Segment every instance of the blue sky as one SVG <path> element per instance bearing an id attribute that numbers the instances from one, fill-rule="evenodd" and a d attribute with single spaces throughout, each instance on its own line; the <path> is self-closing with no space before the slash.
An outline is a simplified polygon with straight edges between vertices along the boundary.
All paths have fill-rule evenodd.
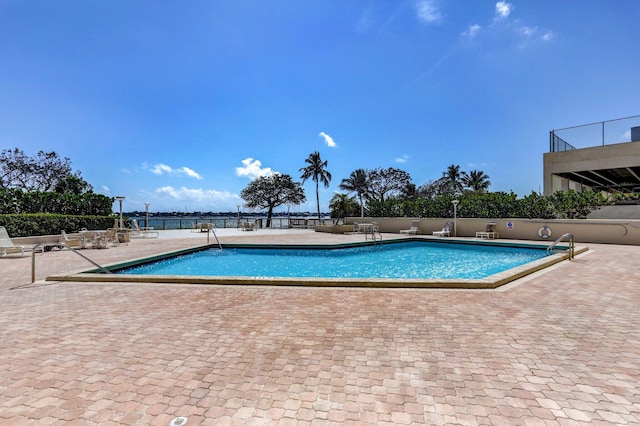
<path id="1" fill-rule="evenodd" d="M 341 180 L 358 168 L 395 167 L 408 171 L 417 186 L 441 177 L 448 165 L 457 164 L 464 170 L 482 170 L 490 176 L 492 191 L 512 191 L 522 196 L 542 189 L 542 155 L 548 150 L 550 129 L 640 114 L 640 3 L 636 0 L 545 0 L 513 1 L 413 0 L 129 1 L 120 0 L 68 1 L 0 0 L 0 149 L 19 147 L 29 154 L 52 150 L 69 159 L 99 194 L 126 196 L 124 210 L 143 210 L 146 202 L 152 211 L 236 211 L 240 192 L 254 177 L 271 172 L 288 173 L 297 180 L 309 154 L 318 150 L 334 177 L 329 188 L 321 190 L 321 208 L 325 211 Z M 291 211 L 315 211 L 314 182 L 304 184 L 308 202 Z M 628 128 L 611 135 L 614 141 L 628 141 Z"/>

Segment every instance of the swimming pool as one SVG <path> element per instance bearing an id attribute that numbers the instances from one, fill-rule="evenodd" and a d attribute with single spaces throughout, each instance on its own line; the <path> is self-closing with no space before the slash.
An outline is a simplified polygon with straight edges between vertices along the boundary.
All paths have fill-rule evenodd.
<path id="1" fill-rule="evenodd" d="M 145 275 L 178 275 L 201 276 L 343 278 L 442 279 L 481 279 L 530 262 L 546 257 L 546 252 L 540 249 L 442 243 L 418 241 L 391 244 L 331 249 L 251 248 L 211 249 L 165 259 L 118 271 L 117 273 Z"/>
<path id="2" fill-rule="evenodd" d="M 411 274 L 406 264 L 399 268 L 400 274 L 393 277 L 380 273 L 362 276 L 362 270 L 369 270 L 374 268 L 358 257 L 358 250 L 352 253 L 348 249 L 357 248 L 379 254 L 408 243 L 410 248 L 421 246 L 426 247 L 427 241 L 421 238 L 387 240 L 381 245 L 358 243 L 330 245 L 313 245 L 225 244 L 223 251 L 208 245 L 189 248 L 141 259 L 135 259 L 122 263 L 103 265 L 115 273 L 105 274 L 94 268 L 72 273 L 52 275 L 45 278 L 49 281 L 108 283 L 215 285 L 260 285 L 283 286 L 352 287 L 493 289 L 570 258 L 567 251 L 546 255 L 546 245 L 457 240 L 453 242 L 444 242 L 440 240 L 431 240 L 427 242 L 441 248 L 452 244 L 455 251 L 450 253 L 440 270 L 464 268 L 468 251 L 479 249 L 494 259 L 500 255 L 487 247 L 507 248 L 508 257 L 517 257 L 518 249 L 534 250 L 536 259 L 525 263 L 517 262 L 519 266 L 503 268 L 501 272 L 497 272 L 486 263 L 480 278 L 456 278 L 451 275 L 438 274 L 438 278 L 421 278 Z M 224 270 L 201 272 L 193 276 L 187 268 L 166 270 L 157 269 L 135 274 L 133 267 L 146 267 L 159 261 L 158 265 L 169 265 L 180 262 L 182 258 L 205 256 L 225 260 L 225 264 L 234 263 L 228 255 L 232 255 L 235 249 L 256 250 L 255 256 L 267 255 L 271 256 L 267 262 L 273 262 L 278 256 L 278 249 L 295 251 L 309 262 L 309 271 L 321 265 L 323 273 L 305 273 L 299 262 L 284 256 L 286 267 L 281 267 L 278 273 L 270 276 L 256 271 L 250 272 L 248 258 L 238 262 L 242 275 L 200 275 L 205 274 L 227 274 Z M 347 277 L 331 276 L 332 267 L 326 265 L 337 260 L 345 264 L 352 273 Z M 411 251 L 406 256 L 421 269 L 429 269 L 428 255 L 420 256 Z M 379 266 L 384 265 L 387 269 L 399 266 L 400 261 L 378 259 L 374 263 Z M 575 255 L 587 251 L 587 246 L 575 249 Z M 283 276 L 283 270 L 290 270 L 289 276 Z M 331 256 L 334 260 L 330 262 L 323 255 Z"/>

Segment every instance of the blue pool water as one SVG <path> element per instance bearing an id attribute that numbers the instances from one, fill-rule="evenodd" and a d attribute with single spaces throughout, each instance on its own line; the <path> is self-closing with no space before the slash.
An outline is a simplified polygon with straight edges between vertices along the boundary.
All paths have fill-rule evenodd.
<path id="1" fill-rule="evenodd" d="M 210 276 L 282 277 L 377 278 L 466 279 L 480 279 L 546 257 L 546 251 L 538 249 L 423 242 L 406 242 L 402 243 L 334 249 L 284 249 L 240 248 L 210 249 L 146 264 L 118 271 L 127 274 Z"/>

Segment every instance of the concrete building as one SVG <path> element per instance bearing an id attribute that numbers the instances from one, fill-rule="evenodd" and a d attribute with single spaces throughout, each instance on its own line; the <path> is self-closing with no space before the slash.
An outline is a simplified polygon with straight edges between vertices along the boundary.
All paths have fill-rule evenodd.
<path id="1" fill-rule="evenodd" d="M 579 191 L 586 189 L 591 189 L 595 191 L 605 191 L 611 193 L 623 193 L 640 192 L 640 141 L 595 147 L 559 152 L 549 152 L 544 154 L 544 195 L 550 195 L 556 191 L 572 189 Z"/>
<path id="2" fill-rule="evenodd" d="M 640 126 L 631 130 L 632 141 L 630 142 L 578 149 L 575 148 L 551 132 L 551 147 L 550 152 L 544 154 L 544 194 L 549 195 L 559 190 L 565 191 L 571 189 L 578 191 L 589 189 L 596 191 L 604 191 L 612 194 L 640 192 Z"/>

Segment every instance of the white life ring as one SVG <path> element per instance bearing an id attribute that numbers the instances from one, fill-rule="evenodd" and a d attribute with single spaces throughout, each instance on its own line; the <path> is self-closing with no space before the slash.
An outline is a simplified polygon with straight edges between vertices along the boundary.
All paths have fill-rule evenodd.
<path id="1" fill-rule="evenodd" d="M 539 228 L 538 230 L 538 234 L 541 238 L 545 239 L 549 238 L 552 234 L 552 229 L 547 226 L 546 225 L 544 226 Z"/>

